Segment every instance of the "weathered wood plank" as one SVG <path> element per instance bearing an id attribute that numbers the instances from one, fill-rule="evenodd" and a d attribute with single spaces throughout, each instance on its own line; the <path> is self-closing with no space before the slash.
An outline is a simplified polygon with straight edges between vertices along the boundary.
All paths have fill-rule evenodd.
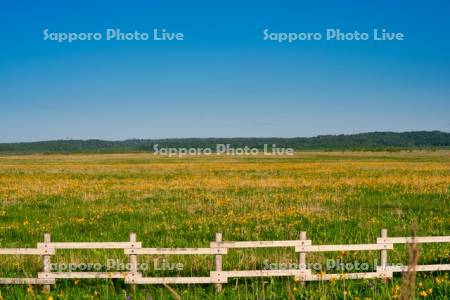
<path id="1" fill-rule="evenodd" d="M 238 277 L 270 277 L 274 276 L 278 277 L 295 276 L 302 276 L 306 274 L 310 274 L 312 272 L 309 270 L 294 269 L 291 269 L 287 270 L 248 270 L 228 271 L 224 271 L 220 272 L 220 275 L 228 278 L 233 277 L 233 278 Z"/>
<path id="2" fill-rule="evenodd" d="M 38 248 L 59 249 L 122 249 L 137 248 L 141 248 L 142 246 L 141 242 L 129 243 L 131 242 L 53 242 L 51 243 L 38 243 Z"/>
<path id="3" fill-rule="evenodd" d="M 282 247 L 293 247 L 305 245 L 311 245 L 311 240 L 299 241 L 301 240 L 285 240 L 281 241 L 237 241 L 215 242 L 211 242 L 210 245 L 211 248 L 261 248 Z"/>
<path id="4" fill-rule="evenodd" d="M 62 279 L 110 279 L 114 278 L 123 279 L 127 276 L 128 272 L 42 272 L 38 274 L 38 278 Z"/>
<path id="5" fill-rule="evenodd" d="M 319 245 L 303 246 L 299 246 L 295 247 L 295 252 L 323 252 L 344 251 L 363 251 L 382 250 L 393 249 L 393 244 L 351 244 L 349 245 Z"/>
<path id="6" fill-rule="evenodd" d="M 306 281 L 317 281 L 340 280 L 345 280 L 349 279 L 353 280 L 358 279 L 384 278 L 390 278 L 392 277 L 392 273 L 387 272 L 381 273 L 383 272 L 369 272 L 365 273 L 352 273 L 330 274 L 313 274 L 309 276 L 306 277 Z"/>
<path id="7" fill-rule="evenodd" d="M 55 280 L 53 279 L 30 278 L 0 278 L 0 284 L 5 285 L 19 284 L 30 285 L 46 285 L 55 284 Z"/>
<path id="8" fill-rule="evenodd" d="M 431 265 L 418 265 L 415 267 L 415 271 L 418 272 L 423 272 L 442 271 L 450 271 L 450 264 L 444 264 L 436 265 L 438 264 L 435 264 Z M 404 265 L 406 266 L 388 266 L 387 265 L 386 270 L 392 272 L 405 272 L 408 270 L 408 266 Z M 381 268 L 380 266 L 377 268 Z"/>
<path id="9" fill-rule="evenodd" d="M 133 277 L 127 276 L 125 282 L 131 284 L 209 284 L 214 283 L 210 277 L 145 277 L 137 276 Z"/>
<path id="10" fill-rule="evenodd" d="M 130 254 L 143 255 L 206 255 L 223 254 L 227 254 L 227 248 L 141 248 L 139 249 L 125 249 L 125 254 L 130 255 Z"/>
<path id="11" fill-rule="evenodd" d="M 55 254 L 55 253 L 54 249 L 50 249 L 30 248 L 1 248 L 0 251 L 0 255 L 51 255 Z"/>
<path id="12" fill-rule="evenodd" d="M 446 243 L 450 242 L 450 236 L 427 236 L 425 237 L 393 237 L 381 238 L 377 238 L 377 243 L 380 244 L 401 244 L 422 243 Z"/>

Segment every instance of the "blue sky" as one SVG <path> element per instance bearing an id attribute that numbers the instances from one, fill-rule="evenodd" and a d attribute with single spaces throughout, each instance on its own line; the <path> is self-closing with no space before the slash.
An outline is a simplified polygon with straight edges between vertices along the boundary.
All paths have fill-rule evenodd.
<path id="1" fill-rule="evenodd" d="M 273 1 L 248 2 L 238 1 L 165 1 L 136 2 L 86 1 L 14 1 L 0 3 L 0 142 L 30 141 L 71 138 L 76 139 L 100 138 L 113 140 L 131 138 L 271 136 L 290 137 L 375 131 L 450 130 L 450 5 L 448 1 L 363 1 Z M 343 31 L 371 32 L 375 27 L 405 33 L 405 40 L 384 42 L 364 41 L 306 41 L 291 43 L 264 42 L 262 31 L 266 28 L 273 32 L 322 32 L 328 28 L 339 28 Z M 45 27 L 52 32 L 103 32 L 107 28 L 119 28 L 123 31 L 151 32 L 155 28 L 184 33 L 186 40 L 177 42 L 137 41 L 98 41 L 63 43 L 42 40 Z"/>

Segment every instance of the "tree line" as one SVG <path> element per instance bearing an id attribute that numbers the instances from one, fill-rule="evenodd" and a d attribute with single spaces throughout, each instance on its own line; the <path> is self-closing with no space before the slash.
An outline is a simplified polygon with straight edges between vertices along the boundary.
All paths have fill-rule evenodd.
<path id="1" fill-rule="evenodd" d="M 140 152 L 153 152 L 153 147 L 156 143 L 161 148 L 215 148 L 217 144 L 228 144 L 232 147 L 247 147 L 262 149 L 265 144 L 269 145 L 276 144 L 277 147 L 292 148 L 296 150 L 324 150 L 328 151 L 341 150 L 358 150 L 379 151 L 388 150 L 392 151 L 406 149 L 431 149 L 450 148 L 450 133 L 438 131 L 416 131 L 412 132 L 377 132 L 353 134 L 329 135 L 321 135 L 313 137 L 278 138 L 274 137 L 260 138 L 253 137 L 245 138 L 181 138 L 159 139 L 131 139 L 120 141 L 109 141 L 96 139 L 84 140 L 61 140 L 15 143 L 0 143 L 0 153 L 7 154 L 21 153 L 25 154 L 40 153 L 84 153 Z"/>

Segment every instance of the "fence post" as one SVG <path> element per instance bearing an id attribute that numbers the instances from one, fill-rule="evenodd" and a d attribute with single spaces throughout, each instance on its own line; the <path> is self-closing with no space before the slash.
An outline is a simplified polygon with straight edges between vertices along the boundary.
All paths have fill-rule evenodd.
<path id="1" fill-rule="evenodd" d="M 304 252 L 300 252 L 299 255 L 298 264 L 299 262 L 299 269 L 302 270 L 306 270 L 306 253 Z M 301 241 L 305 241 L 306 239 L 306 231 L 301 231 L 299 237 Z M 305 281 L 302 280 L 301 283 L 302 287 L 303 286 L 305 285 Z"/>
<path id="2" fill-rule="evenodd" d="M 215 258 L 215 271 L 219 272 L 222 271 L 222 255 L 216 255 Z M 216 233 L 215 240 L 218 243 L 222 242 L 222 233 Z M 215 286 L 216 292 L 221 292 L 222 288 L 222 284 L 220 283 L 216 283 Z"/>
<path id="3" fill-rule="evenodd" d="M 43 258 L 43 272 L 47 273 L 51 271 L 51 255 L 44 255 Z M 51 237 L 50 233 L 45 233 L 44 236 L 44 243 L 50 243 L 51 241 Z M 50 292 L 50 285 L 44 285 L 43 288 L 44 292 L 46 293 Z"/>
<path id="4" fill-rule="evenodd" d="M 381 250 L 380 261 L 381 267 L 383 271 L 386 269 L 388 261 L 388 255 L 387 250 Z M 381 238 L 387 238 L 387 229 L 382 229 L 381 232 Z"/>
<path id="5" fill-rule="evenodd" d="M 137 255 L 135 254 L 130 254 L 129 256 L 130 268 L 130 272 L 133 273 L 137 273 L 138 268 L 137 263 Z M 133 243 L 137 242 L 136 233 L 130 233 L 130 234 L 129 238 L 131 243 Z M 133 292 L 136 290 L 136 285 L 134 284 L 130 286 Z"/>

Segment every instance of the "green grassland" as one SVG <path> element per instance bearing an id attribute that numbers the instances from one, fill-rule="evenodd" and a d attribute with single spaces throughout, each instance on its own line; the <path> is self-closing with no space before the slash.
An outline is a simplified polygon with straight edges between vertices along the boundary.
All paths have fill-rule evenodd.
<path id="1" fill-rule="evenodd" d="M 302 229 L 315 244 L 374 243 L 382 228 L 387 228 L 389 236 L 409 236 L 414 226 L 418 236 L 433 235 L 450 235 L 450 150 L 397 152 L 307 152 L 283 157 L 265 156 L 237 157 L 216 155 L 176 158 L 171 158 L 142 153 L 126 154 L 8 155 L 0 156 L 0 247 L 35 247 L 49 231 L 53 241 L 127 241 L 133 231 L 145 247 L 208 247 L 217 232 L 223 233 L 224 240 L 273 240 L 296 239 Z M 341 280 L 307 283 L 304 287 L 290 278 L 230 279 L 218 295 L 212 285 L 172 285 L 173 289 L 184 299 L 395 299 L 401 294 L 401 274 L 391 280 Z M 128 296 L 134 299 L 173 299 L 165 286 L 140 286 L 134 291 L 121 280 L 59 280 L 48 295 L 38 286 L 0 286 L 1 299 L 124 299 Z M 224 270 L 246 270 L 263 269 L 264 262 L 277 263 L 296 262 L 298 256 L 293 249 L 230 250 L 224 258 Z M 148 276 L 207 276 L 214 266 L 214 258 L 206 255 L 192 257 L 182 256 L 160 257 L 170 263 L 182 263 L 184 270 L 154 270 L 155 257 L 141 257 L 140 262 L 149 264 L 151 268 L 143 273 Z M 448 272 L 418 274 L 415 295 L 431 299 L 448 299 L 450 295 Z M 0 256 L 0 277 L 20 277 L 35 276 L 43 269 L 39 257 Z M 52 261 L 60 263 L 104 263 L 109 257 L 127 263 L 127 257 L 120 251 L 108 250 L 58 251 Z M 450 263 L 450 244 L 425 244 L 420 247 L 419 263 L 428 264 Z M 355 261 L 371 263 L 379 257 L 379 252 L 310 254 L 307 262 L 323 262 L 330 258 L 348 262 Z M 407 248 L 397 245 L 389 254 L 389 262 L 407 263 Z"/>

